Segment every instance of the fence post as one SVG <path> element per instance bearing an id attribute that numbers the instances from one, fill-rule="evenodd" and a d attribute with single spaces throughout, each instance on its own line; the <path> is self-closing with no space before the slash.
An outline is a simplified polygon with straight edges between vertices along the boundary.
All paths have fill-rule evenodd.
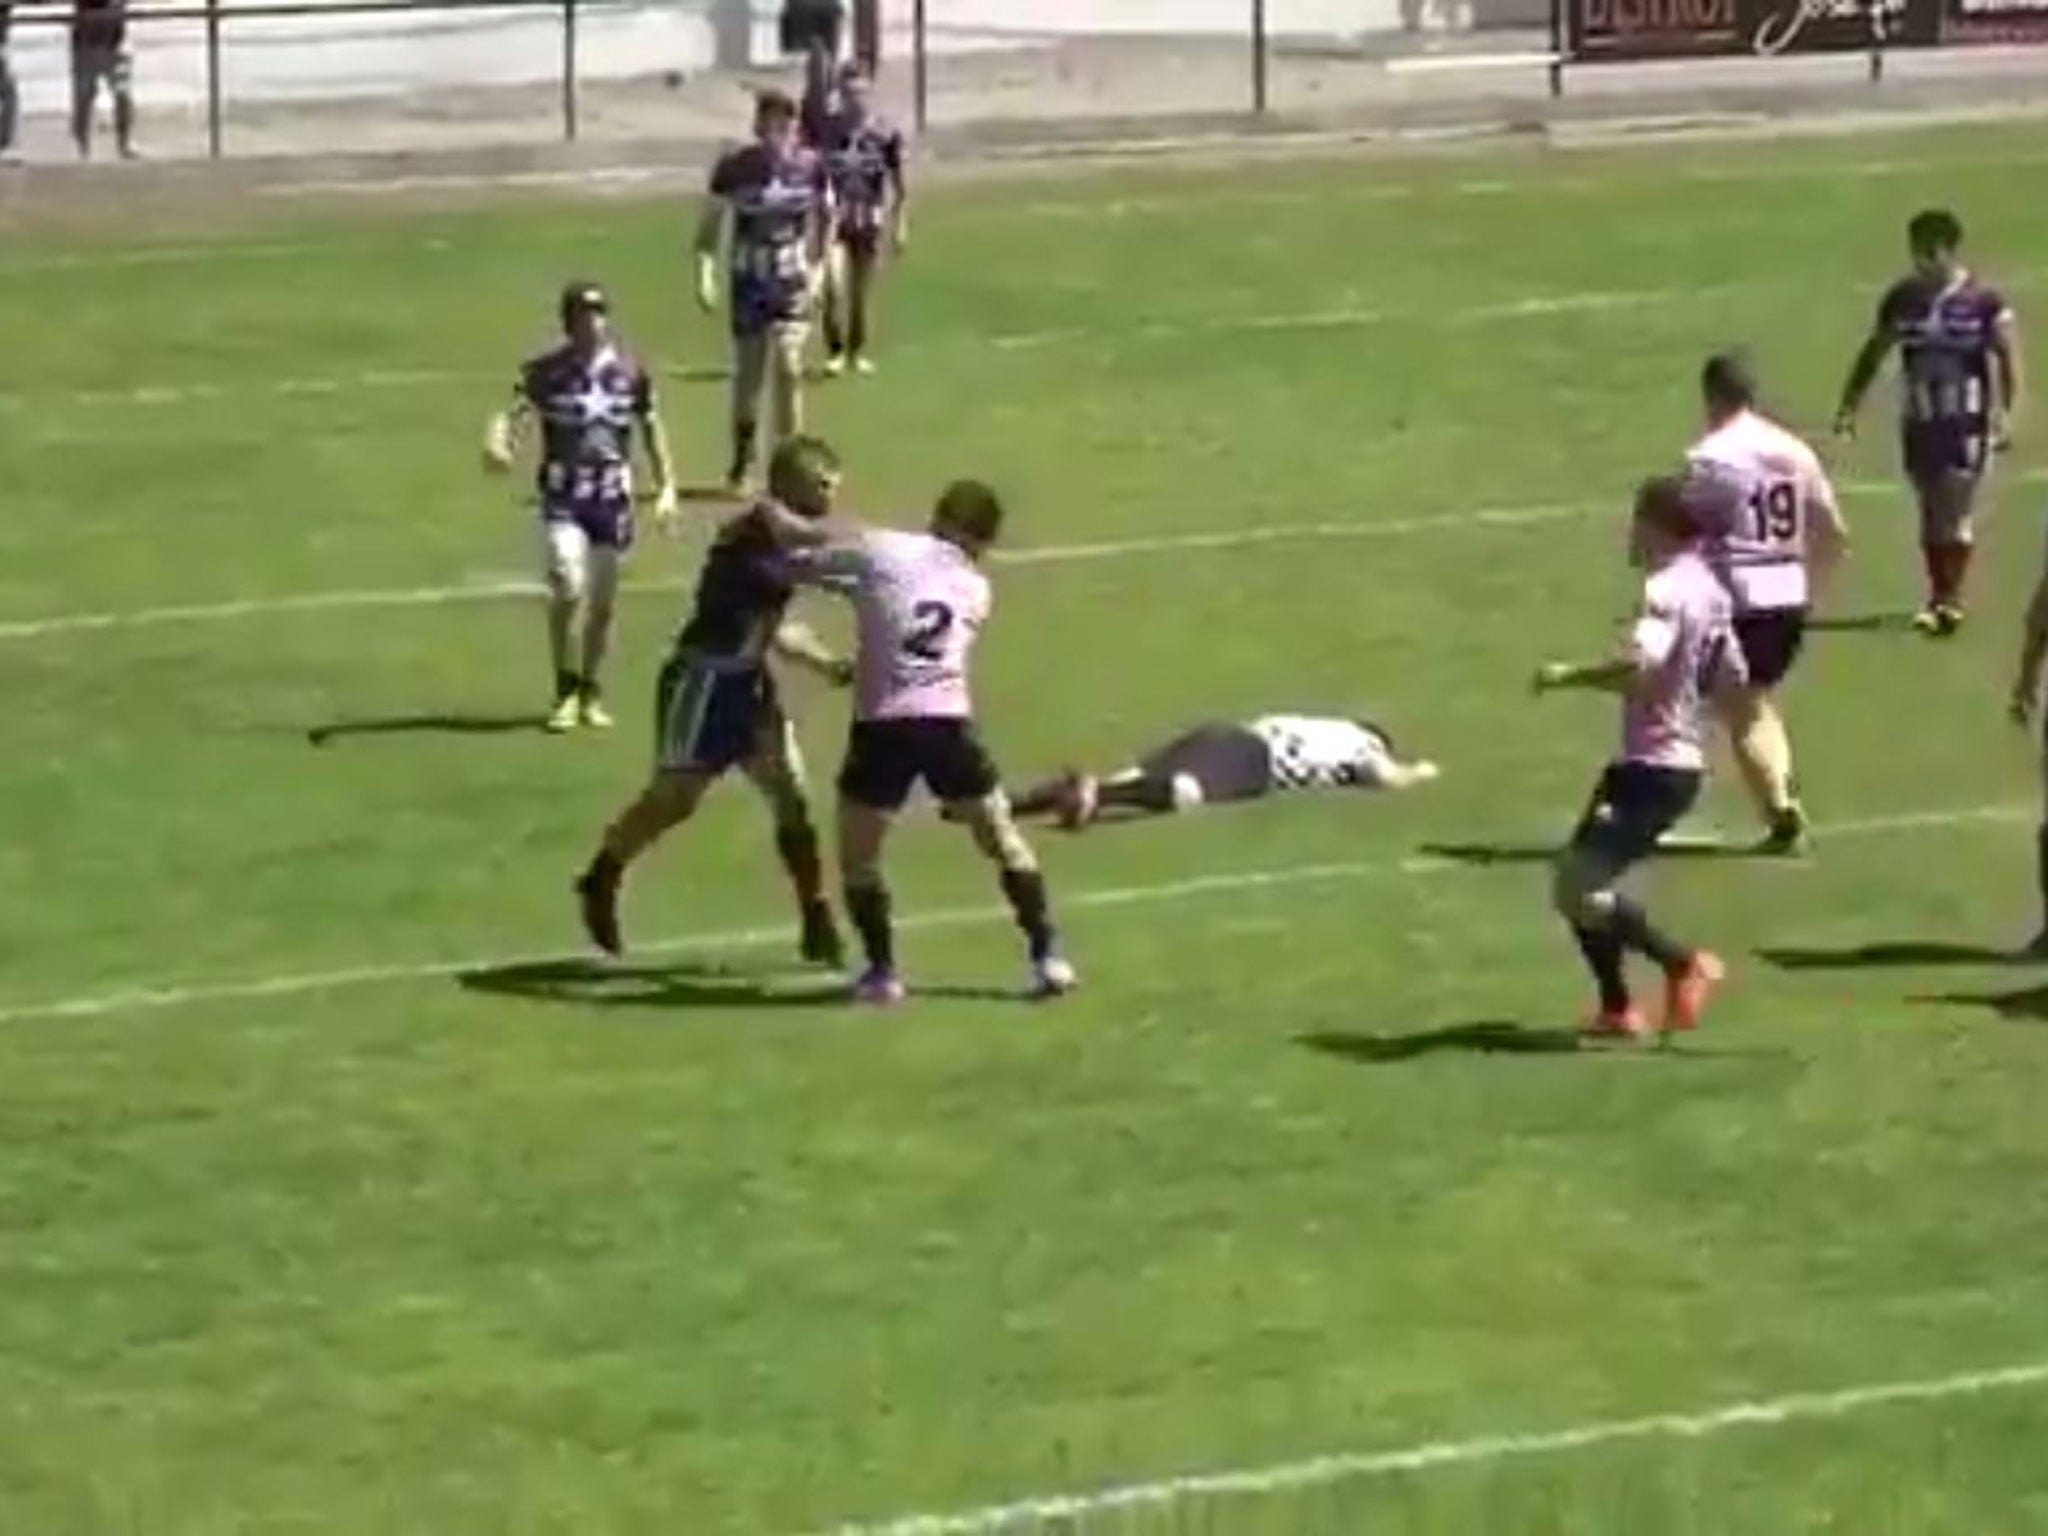
<path id="1" fill-rule="evenodd" d="M 1253 113 L 1264 116 L 1268 109 L 1268 57 L 1267 0 L 1252 0 L 1251 9 L 1252 81 Z"/>
<path id="2" fill-rule="evenodd" d="M 221 67 L 221 0 L 206 0 L 205 33 L 205 47 L 207 86 L 207 129 L 209 158 L 220 159 L 223 151 Z"/>
<path id="3" fill-rule="evenodd" d="M 927 129 L 929 118 L 928 28 L 927 0 L 913 0 L 913 84 L 915 125 L 920 136 Z"/>
<path id="4" fill-rule="evenodd" d="M 578 109 L 577 0 L 562 0 L 563 38 L 562 69 L 562 121 L 565 140 L 573 142 L 578 137 Z"/>
<path id="5" fill-rule="evenodd" d="M 1567 36 L 1567 28 L 1564 7 L 1571 0 L 1550 0 L 1549 14 L 1550 32 L 1550 60 L 1547 71 L 1549 95 L 1554 100 L 1563 96 L 1564 64 Z"/>

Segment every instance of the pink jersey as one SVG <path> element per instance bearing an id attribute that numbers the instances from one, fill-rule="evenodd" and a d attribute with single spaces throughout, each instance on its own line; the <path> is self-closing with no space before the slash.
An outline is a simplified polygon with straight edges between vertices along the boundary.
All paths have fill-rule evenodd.
<path id="1" fill-rule="evenodd" d="M 972 714 L 969 669 L 971 650 L 992 609 L 992 589 L 986 576 L 957 545 L 928 534 L 876 529 L 821 554 L 815 565 L 820 577 L 851 595 L 858 629 L 855 712 L 856 719 L 967 718 Z"/>
<path id="2" fill-rule="evenodd" d="M 1687 499 L 1713 533 L 1708 555 L 1734 595 L 1738 609 L 1743 612 L 1805 607 L 1811 597 L 1807 561 L 1815 519 L 1834 519 L 1836 504 L 1832 486 L 1815 452 L 1795 435 L 1758 413 L 1746 410 L 1700 439 L 1687 453 Z"/>
<path id="3" fill-rule="evenodd" d="M 1638 671 L 1623 703 L 1622 759 L 1659 767 L 1696 770 L 1705 768 L 1706 705 L 1714 690 L 1746 680 L 1744 661 L 1732 629 L 1733 601 L 1718 575 L 1701 555 L 1687 551 L 1651 573 L 1645 581 L 1641 603 L 1630 637 L 1630 651 Z"/>

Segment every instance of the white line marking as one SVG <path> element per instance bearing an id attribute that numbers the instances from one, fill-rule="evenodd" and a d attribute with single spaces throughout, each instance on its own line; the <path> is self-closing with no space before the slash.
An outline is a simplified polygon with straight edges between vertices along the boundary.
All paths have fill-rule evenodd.
<path id="1" fill-rule="evenodd" d="M 141 987 L 0 1007 L 0 1026 L 48 1020 L 90 1018 L 126 1013 L 331 992 L 364 986 L 444 979 L 468 973 L 586 959 L 587 954 L 552 951 L 462 960 L 363 966 L 214 983 Z M 1383 875 L 1429 875 L 1459 867 L 1449 860 L 1414 865 L 1400 859 L 1339 862 L 1201 876 L 1155 884 L 1060 893 L 1064 910 L 1107 909 Z M 1824 824 L 1817 835 L 1832 839 L 1968 824 L 2032 819 L 2038 809 L 2028 802 L 1898 813 Z M 708 950 L 746 949 L 789 940 L 788 925 L 769 925 L 672 938 L 634 947 L 632 959 Z M 917 912 L 899 920 L 899 929 L 921 931 L 972 925 L 1008 918 L 1007 907 L 986 905 Z"/>
<path id="2" fill-rule="evenodd" d="M 990 558 L 998 565 L 1026 567 L 1128 557 L 1238 549 L 1284 542 L 1381 538 L 1471 527 L 1518 527 L 1590 516 L 1619 507 L 1617 499 L 1579 503 L 1482 508 L 1472 511 L 1353 523 L 1323 522 L 1255 525 L 1210 531 L 999 551 Z M 544 590 L 539 582 L 520 578 L 494 578 L 444 586 L 330 591 L 107 612 L 65 614 L 0 622 L 0 643 L 61 635 L 233 620 L 275 614 L 336 610 L 425 607 L 536 597 Z M 677 580 L 630 580 L 621 584 L 621 595 L 676 597 L 679 587 Z M 1845 481 L 1836 486 L 1844 498 L 1893 494 L 1897 488 L 1885 482 Z M 2014 483 L 2033 484 L 2048 480 L 2048 470 L 2030 470 L 2010 477 Z"/>
<path id="3" fill-rule="evenodd" d="M 1940 1377 L 1875 1383 L 1827 1392 L 1803 1392 L 1689 1412 L 1595 1422 L 1554 1431 L 1434 1441 L 1394 1450 L 1337 1454 L 1261 1468 L 1192 1475 L 1110 1487 L 1092 1493 L 1031 1499 L 947 1515 L 916 1515 L 877 1523 L 841 1525 L 832 1536 L 985 1536 L 1137 1510 L 1154 1510 L 1220 1498 L 1257 1496 L 1522 1457 L 1555 1455 L 1631 1441 L 1709 1438 L 1732 1431 L 1835 1419 L 1879 1408 L 2021 1390 L 2048 1384 L 2048 1360 Z"/>
<path id="4" fill-rule="evenodd" d="M 1210 531 L 999 551 L 990 558 L 999 565 L 1026 567 L 1125 557 L 1238 549 L 1284 542 L 1381 538 L 1469 527 L 1517 527 L 1588 516 L 1619 507 L 1617 499 L 1579 503 L 1481 508 L 1472 511 L 1351 523 L 1328 522 L 1262 524 Z M 544 590 L 539 582 L 520 578 L 496 578 L 445 586 L 330 591 L 107 612 L 65 614 L 0 622 L 0 643 L 62 635 L 232 620 L 274 614 L 360 609 L 427 607 L 538 596 Z M 628 580 L 620 586 L 621 595 L 675 597 L 680 589 L 676 580 Z M 1844 498 L 1892 494 L 1897 487 L 1883 482 L 1845 481 L 1836 486 Z M 2010 477 L 2014 483 L 2033 484 L 2048 479 L 2048 470 L 2030 470 Z"/>
<path id="5" fill-rule="evenodd" d="M 1562 61 L 1560 56 L 1544 50 L 1488 53 L 1452 53 L 1394 58 L 1384 61 L 1383 68 L 1389 74 L 1407 74 L 1540 68 Z"/>

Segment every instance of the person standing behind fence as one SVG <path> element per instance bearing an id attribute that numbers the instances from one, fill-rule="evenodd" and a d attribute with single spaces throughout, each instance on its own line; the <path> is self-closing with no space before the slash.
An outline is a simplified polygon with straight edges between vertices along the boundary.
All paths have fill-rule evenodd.
<path id="1" fill-rule="evenodd" d="M 126 0 L 75 0 L 71 36 L 72 100 L 72 134 L 81 158 L 90 158 L 94 115 L 100 85 L 105 82 L 112 99 L 117 148 L 123 159 L 134 159 L 133 131 L 135 114 L 131 86 L 131 60 L 126 48 Z"/>
<path id="2" fill-rule="evenodd" d="M 14 148 L 18 126 L 19 106 L 18 88 L 9 64 L 8 53 L 8 39 L 11 17 L 10 0 L 0 0 L 0 163 L 14 159 Z"/>

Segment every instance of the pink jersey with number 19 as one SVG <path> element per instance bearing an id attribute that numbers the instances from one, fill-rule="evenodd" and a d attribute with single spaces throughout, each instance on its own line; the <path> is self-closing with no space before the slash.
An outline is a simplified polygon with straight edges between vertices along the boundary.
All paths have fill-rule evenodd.
<path id="1" fill-rule="evenodd" d="M 1804 608 L 1810 597 L 1807 555 L 1815 519 L 1834 519 L 1835 495 L 1817 454 L 1797 436 L 1756 411 L 1742 411 L 1705 435 L 1687 453 L 1687 501 L 1713 534 L 1709 553 L 1743 612 Z"/>
<path id="2" fill-rule="evenodd" d="M 949 541 L 927 534 L 873 528 L 824 553 L 818 563 L 827 580 L 849 593 L 856 612 L 857 638 L 855 717 L 863 721 L 914 718 L 970 718 L 972 711 L 969 671 L 972 648 L 993 607 L 990 581 L 963 550 Z"/>
<path id="3" fill-rule="evenodd" d="M 1706 704 L 1717 689 L 1746 682 L 1746 667 L 1732 628 L 1733 602 L 1720 578 L 1701 555 L 1688 549 L 1648 575 L 1628 648 L 1637 670 L 1623 703 L 1622 760 L 1660 767 L 1699 771 L 1705 766 Z"/>

